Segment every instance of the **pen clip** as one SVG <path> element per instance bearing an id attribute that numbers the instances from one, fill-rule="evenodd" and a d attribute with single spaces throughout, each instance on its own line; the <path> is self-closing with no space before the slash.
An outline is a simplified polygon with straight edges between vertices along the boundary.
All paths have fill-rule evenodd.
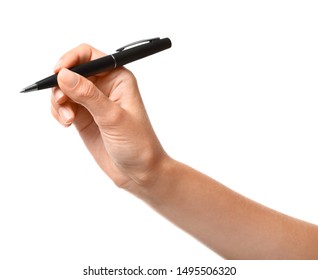
<path id="1" fill-rule="evenodd" d="M 142 44 L 147 42 L 150 43 L 157 40 L 161 40 L 160 39 L 159 37 L 156 37 L 154 38 L 142 40 L 137 41 L 126 45 L 116 50 L 118 52 L 120 52 L 130 47 Z"/>

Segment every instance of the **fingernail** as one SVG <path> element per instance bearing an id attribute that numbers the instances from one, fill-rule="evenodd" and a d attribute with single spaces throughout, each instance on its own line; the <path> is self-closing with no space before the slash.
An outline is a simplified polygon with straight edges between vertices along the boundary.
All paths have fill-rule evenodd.
<path id="1" fill-rule="evenodd" d="M 69 108 L 61 106 L 59 109 L 59 113 L 62 119 L 65 124 L 69 124 L 72 123 L 73 115 L 73 114 Z"/>
<path id="2" fill-rule="evenodd" d="M 79 81 L 79 75 L 65 68 L 63 68 L 59 73 L 59 77 L 60 79 L 64 84 L 65 85 L 70 88 L 74 88 L 77 84 Z"/>
<path id="3" fill-rule="evenodd" d="M 54 93 L 54 96 L 56 103 L 63 103 L 61 102 L 64 97 L 65 96 L 61 90 L 57 89 Z"/>

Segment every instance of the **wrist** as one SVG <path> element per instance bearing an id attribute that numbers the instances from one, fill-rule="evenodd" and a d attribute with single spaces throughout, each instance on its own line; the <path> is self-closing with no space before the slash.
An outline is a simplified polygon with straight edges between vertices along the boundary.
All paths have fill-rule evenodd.
<path id="1" fill-rule="evenodd" d="M 171 186 L 175 184 L 178 177 L 177 172 L 179 168 L 179 163 L 168 155 L 164 153 L 161 157 L 146 176 L 131 188 L 127 191 L 129 191 L 141 199 L 150 204 L 159 204 L 166 199 L 165 198 L 171 190 Z"/>

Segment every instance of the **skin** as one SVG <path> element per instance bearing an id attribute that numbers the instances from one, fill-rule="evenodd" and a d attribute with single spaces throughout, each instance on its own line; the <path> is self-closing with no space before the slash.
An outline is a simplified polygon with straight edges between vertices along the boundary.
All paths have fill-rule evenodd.
<path id="1" fill-rule="evenodd" d="M 62 56 L 55 68 L 59 86 L 52 90 L 51 109 L 54 118 L 64 126 L 75 125 L 84 143 L 102 170 L 120 187 L 135 195 L 147 203 L 162 215 L 203 243 L 224 258 L 231 259 L 318 259 L 318 227 L 314 225 L 280 213 L 257 203 L 237 193 L 209 177 L 171 158 L 163 149 L 151 125 L 141 98 L 136 79 L 130 71 L 122 67 L 87 79 L 66 69 L 75 65 L 106 55 L 84 43 Z"/>

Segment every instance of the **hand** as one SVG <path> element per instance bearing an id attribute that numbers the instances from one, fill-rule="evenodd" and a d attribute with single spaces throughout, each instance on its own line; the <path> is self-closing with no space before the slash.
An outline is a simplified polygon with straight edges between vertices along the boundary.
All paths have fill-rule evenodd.
<path id="1" fill-rule="evenodd" d="M 53 88 L 51 101 L 52 107 L 51 111 L 56 120 L 65 126 L 75 125 L 88 149 L 102 169 L 117 185 L 133 192 L 138 187 L 148 185 L 154 178 L 162 162 L 168 158 L 157 138 L 150 123 L 139 92 L 136 80 L 132 73 L 123 67 L 94 76 L 87 79 L 71 71 L 66 69 L 78 64 L 93 60 L 106 55 L 86 44 L 82 45 L 64 54 L 55 68 L 55 73 L 59 72 L 58 77 L 59 87 Z"/>

